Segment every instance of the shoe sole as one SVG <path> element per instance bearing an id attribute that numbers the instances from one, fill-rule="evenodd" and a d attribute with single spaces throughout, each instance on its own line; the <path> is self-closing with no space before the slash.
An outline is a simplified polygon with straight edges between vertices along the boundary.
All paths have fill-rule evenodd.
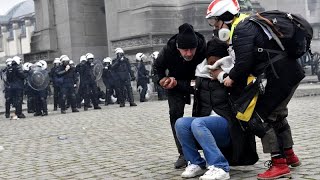
<path id="1" fill-rule="evenodd" d="M 200 177 L 199 180 L 212 180 L 212 178 L 210 178 Z M 226 177 L 218 180 L 229 180 L 230 179 L 230 175 L 229 177 Z"/>
<path id="2" fill-rule="evenodd" d="M 192 178 L 203 175 L 206 171 L 207 170 L 203 170 L 203 172 L 199 172 L 196 174 L 192 176 L 185 176 L 181 175 L 182 178 Z"/>
<path id="3" fill-rule="evenodd" d="M 257 177 L 258 180 L 273 180 L 281 178 L 287 178 L 291 179 L 292 178 L 291 173 L 287 173 L 287 174 L 280 175 L 275 177 L 269 178 L 265 178 Z"/>
<path id="4" fill-rule="evenodd" d="M 297 167 L 301 165 L 301 162 L 299 161 L 297 162 L 292 164 L 288 164 L 288 166 L 295 167 Z"/>

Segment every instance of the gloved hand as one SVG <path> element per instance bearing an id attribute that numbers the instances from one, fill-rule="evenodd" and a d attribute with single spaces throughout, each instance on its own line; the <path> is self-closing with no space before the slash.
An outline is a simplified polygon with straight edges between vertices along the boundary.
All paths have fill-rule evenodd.
<path id="1" fill-rule="evenodd" d="M 65 71 L 68 71 L 70 69 L 70 65 L 68 65 L 65 67 Z"/>
<path id="2" fill-rule="evenodd" d="M 132 76 L 131 79 L 131 81 L 135 81 L 136 78 L 134 77 L 136 76 Z"/>

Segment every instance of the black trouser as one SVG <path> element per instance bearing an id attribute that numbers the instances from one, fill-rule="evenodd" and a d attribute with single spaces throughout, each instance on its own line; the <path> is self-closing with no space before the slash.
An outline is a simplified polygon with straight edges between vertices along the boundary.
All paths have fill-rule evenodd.
<path id="1" fill-rule="evenodd" d="M 84 87 L 81 83 L 80 85 L 77 92 L 76 93 L 76 104 L 78 108 L 81 108 L 82 100 L 84 99 L 83 96 L 83 91 Z"/>
<path id="2" fill-rule="evenodd" d="M 15 114 L 17 115 L 21 115 L 22 113 L 22 109 L 23 93 L 23 89 L 13 88 L 9 88 L 11 89 L 6 89 L 6 102 L 5 104 L 6 112 L 4 113 L 9 114 L 10 114 L 10 106 L 12 103 L 15 108 Z"/>
<path id="3" fill-rule="evenodd" d="M 8 115 L 10 114 L 10 110 L 12 102 L 12 99 L 10 99 L 9 89 L 7 87 L 5 90 L 5 114 Z"/>
<path id="4" fill-rule="evenodd" d="M 145 98 L 147 92 L 148 86 L 147 87 L 148 83 L 142 83 L 138 85 L 142 87 L 142 89 L 140 93 L 140 101 L 145 101 L 146 96 Z"/>
<path id="5" fill-rule="evenodd" d="M 48 112 L 47 105 L 47 91 L 46 89 L 44 90 L 39 91 L 33 90 L 33 94 L 35 105 L 35 110 L 37 114 L 47 113 Z"/>
<path id="6" fill-rule="evenodd" d="M 96 83 L 94 82 L 95 83 L 91 83 L 85 84 L 81 87 L 85 88 L 83 89 L 84 105 L 85 109 L 87 107 L 89 107 L 90 103 L 90 98 L 92 102 L 92 103 L 94 106 L 94 107 L 98 106 L 98 89 Z"/>
<path id="7" fill-rule="evenodd" d="M 27 108 L 28 112 L 34 112 L 35 110 L 35 101 L 34 94 L 31 93 L 33 92 L 28 92 L 27 97 Z M 28 90 L 31 91 L 33 90 Z"/>
<path id="8" fill-rule="evenodd" d="M 54 108 L 57 108 L 59 104 L 59 100 L 60 94 L 61 92 L 59 91 L 61 91 L 59 86 L 53 86 L 54 90 L 54 100 L 53 98 L 54 102 Z"/>
<path id="9" fill-rule="evenodd" d="M 184 110 L 186 102 L 185 97 L 183 94 L 177 93 L 169 93 L 168 96 L 169 112 L 170 118 L 170 122 L 174 138 L 179 154 L 183 155 L 182 147 L 176 135 L 175 126 L 176 120 L 184 116 Z"/>
<path id="10" fill-rule="evenodd" d="M 120 105 L 121 104 L 125 103 L 126 97 L 127 97 L 129 102 L 132 103 L 134 102 L 133 92 L 132 89 L 130 79 L 126 79 L 128 80 L 120 80 L 120 91 L 118 96 L 119 100 Z"/>
<path id="11" fill-rule="evenodd" d="M 76 99 L 75 90 L 73 86 L 69 87 L 61 87 L 61 98 L 60 105 L 61 111 L 65 111 L 66 109 L 66 101 L 69 97 L 70 99 L 70 101 L 72 110 L 76 109 Z"/>
<path id="12" fill-rule="evenodd" d="M 265 127 L 265 131 L 263 134 L 259 134 L 262 142 L 263 148 L 263 152 L 266 153 L 283 153 L 283 149 L 285 148 L 289 148 L 293 146 L 293 141 L 291 133 L 291 129 L 286 118 L 288 115 L 288 110 L 287 106 L 293 95 L 298 85 L 297 85 L 292 88 L 292 90 L 287 95 L 285 99 L 283 99 L 273 111 L 266 117 L 268 118 L 262 117 L 263 122 L 258 120 L 254 118 L 249 121 L 249 124 L 252 124 L 252 120 L 257 121 L 254 123 L 259 124 L 263 127 Z M 251 127 L 252 130 L 255 127 Z"/>

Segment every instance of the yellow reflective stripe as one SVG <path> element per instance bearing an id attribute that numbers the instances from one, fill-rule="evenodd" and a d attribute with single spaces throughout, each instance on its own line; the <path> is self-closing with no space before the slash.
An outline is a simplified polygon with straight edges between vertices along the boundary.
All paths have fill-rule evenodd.
<path id="1" fill-rule="evenodd" d="M 232 40 L 232 35 L 233 37 L 234 30 L 240 21 L 241 21 L 249 16 L 250 15 L 244 14 L 240 14 L 240 16 L 235 19 L 232 25 L 230 33 L 230 40 Z"/>

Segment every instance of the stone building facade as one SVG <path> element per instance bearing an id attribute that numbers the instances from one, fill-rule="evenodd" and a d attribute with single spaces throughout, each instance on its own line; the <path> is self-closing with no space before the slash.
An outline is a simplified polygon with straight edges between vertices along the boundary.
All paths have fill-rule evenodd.
<path id="1" fill-rule="evenodd" d="M 12 57 L 17 55 L 23 57 L 23 55 L 31 52 L 30 44 L 31 42 L 31 37 L 34 30 L 35 23 L 34 10 L 33 0 L 28 0 L 14 6 L 4 15 L 0 16 L 0 27 L 1 25 L 0 34 L 0 64 L 3 64 L 7 58 Z"/>
<path id="2" fill-rule="evenodd" d="M 37 59 L 46 59 L 50 60 L 63 54 L 70 56 L 73 60 L 78 61 L 80 56 L 88 52 L 92 53 L 99 59 L 109 56 L 113 57 L 115 47 L 122 47 L 131 60 L 136 52 L 143 52 L 149 54 L 156 50 L 160 50 L 171 36 L 177 32 L 178 26 L 185 22 L 192 24 L 196 30 L 202 33 L 209 38 L 211 37 L 212 31 L 204 17 L 205 16 L 207 7 L 211 0 L 170 0 L 134 0 L 50 0 L 34 0 L 36 9 L 36 25 L 37 29 L 32 37 L 31 48 L 32 53 L 25 56 L 27 61 L 31 61 Z"/>

